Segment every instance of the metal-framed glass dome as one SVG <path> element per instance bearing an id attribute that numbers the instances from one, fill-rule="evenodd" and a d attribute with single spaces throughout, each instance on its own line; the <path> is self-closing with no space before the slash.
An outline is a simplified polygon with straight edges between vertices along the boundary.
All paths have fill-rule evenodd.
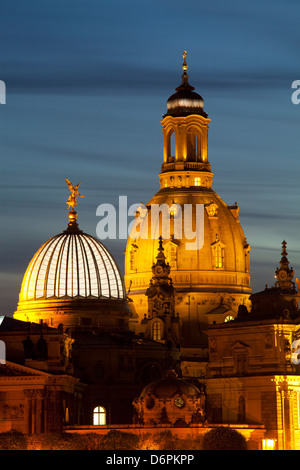
<path id="1" fill-rule="evenodd" d="M 121 275 L 117 265 L 110 253 L 99 240 L 78 230 L 72 229 L 64 232 L 51 238 L 38 250 L 29 264 L 23 280 L 20 296 L 20 300 L 32 300 L 56 298 L 69 298 L 82 297 L 87 298 L 91 297 L 98 298 L 125 299 L 125 291 Z"/>

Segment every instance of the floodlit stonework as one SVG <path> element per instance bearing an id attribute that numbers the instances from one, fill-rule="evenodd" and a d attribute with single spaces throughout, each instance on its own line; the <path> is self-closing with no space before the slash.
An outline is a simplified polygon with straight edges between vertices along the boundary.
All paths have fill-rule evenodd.
<path id="1" fill-rule="evenodd" d="M 287 244 L 284 240 L 274 285 L 253 295 L 250 284 L 250 247 L 240 224 L 238 204 L 227 205 L 213 190 L 207 143 L 209 119 L 203 108 L 203 100 L 188 82 L 186 58 L 184 54 L 182 83 L 167 102 L 167 112 L 162 121 L 164 157 L 160 175 L 160 189 L 147 205 L 149 219 L 153 214 L 153 204 L 166 204 L 170 211 L 170 236 L 162 236 L 162 215 L 155 218 L 156 238 L 129 236 L 125 256 L 125 282 L 111 254 L 100 241 L 79 229 L 75 209 L 78 187 L 67 181 L 71 194 L 67 202 L 70 207 L 68 228 L 50 239 L 34 255 L 25 273 L 14 318 L 0 316 L 0 339 L 5 345 L 6 361 L 0 357 L 0 432 L 15 430 L 28 435 L 44 435 L 55 432 L 106 434 L 110 429 L 153 437 L 164 431 L 184 439 L 201 437 L 208 431 L 222 426 L 238 431 L 246 438 L 248 449 L 300 449 L 300 367 L 296 345 L 300 340 L 299 284 L 288 260 Z M 188 236 L 178 237 L 177 211 L 186 204 L 203 207 L 203 245 L 200 249 L 187 250 Z M 137 213 L 141 231 L 147 232 L 145 214 Z M 197 220 L 195 209 L 189 220 L 194 231 Z M 172 135 L 176 144 L 172 148 Z"/>

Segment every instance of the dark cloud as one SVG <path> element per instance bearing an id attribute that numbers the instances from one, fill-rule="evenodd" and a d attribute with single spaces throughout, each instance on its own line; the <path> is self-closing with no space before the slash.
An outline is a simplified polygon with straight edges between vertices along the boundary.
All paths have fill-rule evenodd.
<path id="1" fill-rule="evenodd" d="M 77 64 L 58 67 L 55 71 L 47 62 L 29 65 L 27 62 L 24 74 L 21 66 L 14 70 L 12 63 L 3 61 L 2 66 L 2 78 L 6 83 L 8 93 L 27 92 L 42 93 L 84 93 L 92 93 L 103 95 L 110 93 L 120 94 L 124 92 L 139 93 L 165 93 L 164 89 L 171 92 L 170 84 L 174 84 L 174 88 L 180 84 L 180 69 L 177 74 L 173 71 L 153 67 L 147 67 L 137 64 L 128 64 L 105 61 L 105 63 L 98 66 L 92 63 L 77 69 Z M 219 94 L 227 91 L 241 89 L 267 89 L 286 88 L 290 89 L 292 81 L 296 79 L 298 70 L 296 66 L 288 68 L 250 69 L 228 70 L 224 69 L 209 71 L 201 71 L 193 70 L 191 84 L 197 84 L 203 90 L 212 90 Z"/>

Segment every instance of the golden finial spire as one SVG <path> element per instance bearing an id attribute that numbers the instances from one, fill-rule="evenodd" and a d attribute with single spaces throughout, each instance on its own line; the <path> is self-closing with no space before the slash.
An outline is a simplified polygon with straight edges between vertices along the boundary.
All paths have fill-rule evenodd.
<path id="1" fill-rule="evenodd" d="M 184 61 L 182 67 L 184 74 L 186 74 L 187 70 L 187 64 L 186 59 L 187 55 L 187 51 L 184 51 L 183 53 L 183 57 Z"/>

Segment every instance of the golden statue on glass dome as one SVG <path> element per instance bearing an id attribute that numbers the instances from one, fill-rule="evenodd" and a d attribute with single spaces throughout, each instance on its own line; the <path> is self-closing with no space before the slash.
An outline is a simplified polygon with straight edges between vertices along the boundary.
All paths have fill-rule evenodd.
<path id="1" fill-rule="evenodd" d="M 78 184 L 73 186 L 69 180 L 65 178 L 66 182 L 71 193 L 66 203 L 67 205 L 68 203 L 68 210 L 70 207 L 74 208 L 77 204 L 77 197 L 81 197 L 81 198 L 85 197 L 84 195 L 80 195 L 79 192 L 78 187 L 79 187 L 81 183 Z"/>

